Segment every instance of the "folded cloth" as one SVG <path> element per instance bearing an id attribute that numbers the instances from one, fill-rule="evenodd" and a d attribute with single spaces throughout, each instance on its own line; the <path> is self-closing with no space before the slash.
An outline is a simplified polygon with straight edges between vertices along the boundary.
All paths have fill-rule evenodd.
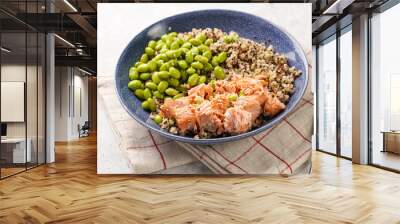
<path id="1" fill-rule="evenodd" d="M 115 90 L 115 82 L 112 76 L 100 76 L 97 78 L 98 86 L 98 108 L 101 112 L 106 114 L 105 118 L 109 121 L 107 126 L 101 128 L 112 128 L 113 139 L 118 145 L 117 149 L 106 149 L 100 147 L 108 147 L 106 136 L 98 140 L 98 145 L 99 151 L 103 152 L 107 150 L 119 150 L 125 153 L 131 164 L 132 169 L 134 174 L 143 174 L 156 172 L 179 166 L 197 161 L 198 160 L 181 147 L 174 141 L 169 140 L 155 133 L 149 131 L 133 119 L 125 110 L 122 106 Z M 100 133 L 106 130 L 99 130 Z"/>
<path id="2" fill-rule="evenodd" d="M 311 156 L 311 138 L 313 131 L 313 97 L 309 84 L 305 94 L 298 106 L 288 116 L 275 126 L 255 136 L 234 142 L 206 146 L 175 142 L 149 131 L 133 119 L 129 115 L 123 108 L 116 94 L 114 80 L 110 77 L 98 77 L 98 84 L 99 104 L 104 105 L 105 110 L 120 148 L 125 152 L 136 174 L 152 173 L 171 168 L 191 163 L 195 161 L 200 161 L 216 174 L 283 174 L 288 175 L 300 173 L 304 171 L 305 164 L 309 164 Z"/>
<path id="3" fill-rule="evenodd" d="M 298 169 L 301 169 L 306 162 L 310 162 L 311 154 L 311 138 L 313 131 L 313 109 L 312 94 L 307 94 L 293 112 L 277 125 L 255 136 L 238 141 L 221 144 L 204 146 L 200 145 L 193 145 L 182 143 L 178 143 L 216 173 L 221 174 L 286 174 L 284 175 L 298 174 Z"/>

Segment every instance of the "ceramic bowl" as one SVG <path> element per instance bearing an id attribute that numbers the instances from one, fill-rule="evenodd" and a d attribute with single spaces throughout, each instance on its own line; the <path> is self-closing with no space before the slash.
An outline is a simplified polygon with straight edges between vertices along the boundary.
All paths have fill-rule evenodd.
<path id="1" fill-rule="evenodd" d="M 148 27 L 134 37 L 130 42 L 121 55 L 118 62 L 115 75 L 116 89 L 120 100 L 123 106 L 132 117 L 145 127 L 161 135 L 173 140 L 194 144 L 216 144 L 234 141 L 255 135 L 272 127 L 278 123 L 293 110 L 300 101 L 306 89 L 308 81 L 308 64 L 304 53 L 299 44 L 286 32 L 277 26 L 262 18 L 250 14 L 237 11 L 213 9 L 209 10 L 194 11 L 175 15 L 161 20 Z M 195 139 L 191 137 L 175 135 L 161 128 L 149 118 L 149 113 L 142 109 L 140 101 L 127 86 L 129 81 L 128 74 L 129 69 L 140 57 L 149 41 L 160 38 L 163 34 L 174 31 L 177 32 L 184 32 L 191 31 L 193 28 L 218 28 L 226 32 L 235 31 L 241 36 L 267 45 L 272 44 L 276 52 L 283 53 L 287 57 L 289 66 L 294 66 L 302 72 L 302 75 L 295 80 L 295 90 L 288 103 L 286 109 L 274 117 L 265 121 L 263 125 L 248 132 L 234 136 L 205 139 Z"/>

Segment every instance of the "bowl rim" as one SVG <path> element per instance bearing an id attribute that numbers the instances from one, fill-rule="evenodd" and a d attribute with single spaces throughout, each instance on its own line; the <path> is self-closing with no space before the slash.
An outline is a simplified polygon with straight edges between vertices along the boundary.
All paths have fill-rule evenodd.
<path id="1" fill-rule="evenodd" d="M 288 115 L 292 113 L 294 109 L 302 100 L 309 84 L 309 73 L 308 62 L 304 50 L 294 37 L 284 29 L 265 18 L 245 12 L 227 9 L 204 9 L 200 10 L 194 10 L 176 14 L 163 18 L 153 23 L 145 28 L 131 39 L 125 47 L 120 56 L 117 63 L 114 76 L 115 76 L 115 90 L 118 96 L 118 98 L 123 107 L 128 113 L 132 117 L 149 131 L 153 131 L 169 139 L 180 142 L 198 145 L 208 145 L 221 144 L 238 140 L 253 136 L 274 127 L 284 120 Z M 138 37 L 144 31 L 167 19 L 179 16 L 195 13 L 209 12 L 210 11 L 218 11 L 224 13 L 234 13 L 243 14 L 248 16 L 255 17 L 268 23 L 287 36 L 288 38 L 293 44 L 295 48 L 299 49 L 299 56 L 306 70 L 300 75 L 305 76 L 305 84 L 300 93 L 299 99 L 292 104 L 290 108 L 287 108 L 271 119 L 271 121 L 262 125 L 262 126 L 241 134 L 229 136 L 214 138 L 196 139 L 192 137 L 183 136 L 170 133 L 164 130 L 157 129 L 139 118 L 136 114 L 129 109 L 122 98 L 118 89 L 117 80 L 118 75 L 121 65 L 123 56 L 128 53 L 127 49 Z"/>

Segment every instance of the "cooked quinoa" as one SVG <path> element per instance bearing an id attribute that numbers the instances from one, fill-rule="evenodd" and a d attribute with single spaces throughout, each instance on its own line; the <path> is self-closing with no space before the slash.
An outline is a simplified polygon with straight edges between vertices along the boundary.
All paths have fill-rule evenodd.
<path id="1" fill-rule="evenodd" d="M 293 67 L 289 67 L 286 57 L 283 54 L 275 53 L 272 45 L 266 46 L 262 43 L 259 43 L 239 36 L 238 40 L 231 43 L 226 43 L 223 38 L 228 35 L 228 34 L 217 28 L 207 28 L 205 29 L 194 29 L 190 32 L 184 33 L 177 35 L 183 38 L 194 37 L 199 33 L 205 34 L 208 38 L 213 39 L 214 42 L 210 45 L 210 49 L 215 53 L 224 52 L 228 52 L 228 57 L 223 67 L 227 75 L 225 79 L 229 80 L 234 75 L 239 75 L 244 77 L 248 77 L 265 80 L 267 81 L 268 90 L 276 96 L 284 103 L 287 103 L 290 96 L 295 90 L 294 82 L 297 77 L 301 75 L 301 72 Z M 235 34 L 234 32 L 230 32 L 230 35 Z"/>

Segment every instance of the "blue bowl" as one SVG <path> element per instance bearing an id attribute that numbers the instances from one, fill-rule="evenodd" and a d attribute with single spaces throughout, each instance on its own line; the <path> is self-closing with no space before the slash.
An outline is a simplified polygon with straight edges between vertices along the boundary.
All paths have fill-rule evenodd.
<path id="1" fill-rule="evenodd" d="M 257 134 L 272 127 L 278 123 L 293 110 L 300 101 L 306 89 L 308 81 L 308 65 L 305 55 L 300 46 L 290 35 L 269 21 L 253 15 L 237 11 L 213 9 L 189 12 L 172 16 L 159 21 L 148 27 L 136 36 L 132 40 L 125 49 L 119 59 L 116 70 L 116 89 L 122 104 L 129 114 L 141 124 L 147 128 L 161 135 L 173 140 L 195 144 L 216 144 L 234 141 Z M 129 69 L 140 57 L 149 41 L 160 38 L 163 34 L 174 31 L 177 32 L 184 32 L 191 31 L 193 28 L 218 28 L 226 32 L 235 31 L 241 36 L 267 45 L 272 44 L 276 52 L 285 54 L 288 59 L 288 65 L 294 66 L 302 72 L 302 75 L 295 80 L 295 92 L 290 98 L 288 103 L 286 109 L 274 117 L 266 121 L 262 126 L 245 133 L 232 136 L 207 139 L 195 139 L 190 137 L 174 135 L 163 129 L 162 129 L 149 118 L 149 113 L 141 108 L 141 103 L 127 86 L 129 81 L 128 74 Z"/>

